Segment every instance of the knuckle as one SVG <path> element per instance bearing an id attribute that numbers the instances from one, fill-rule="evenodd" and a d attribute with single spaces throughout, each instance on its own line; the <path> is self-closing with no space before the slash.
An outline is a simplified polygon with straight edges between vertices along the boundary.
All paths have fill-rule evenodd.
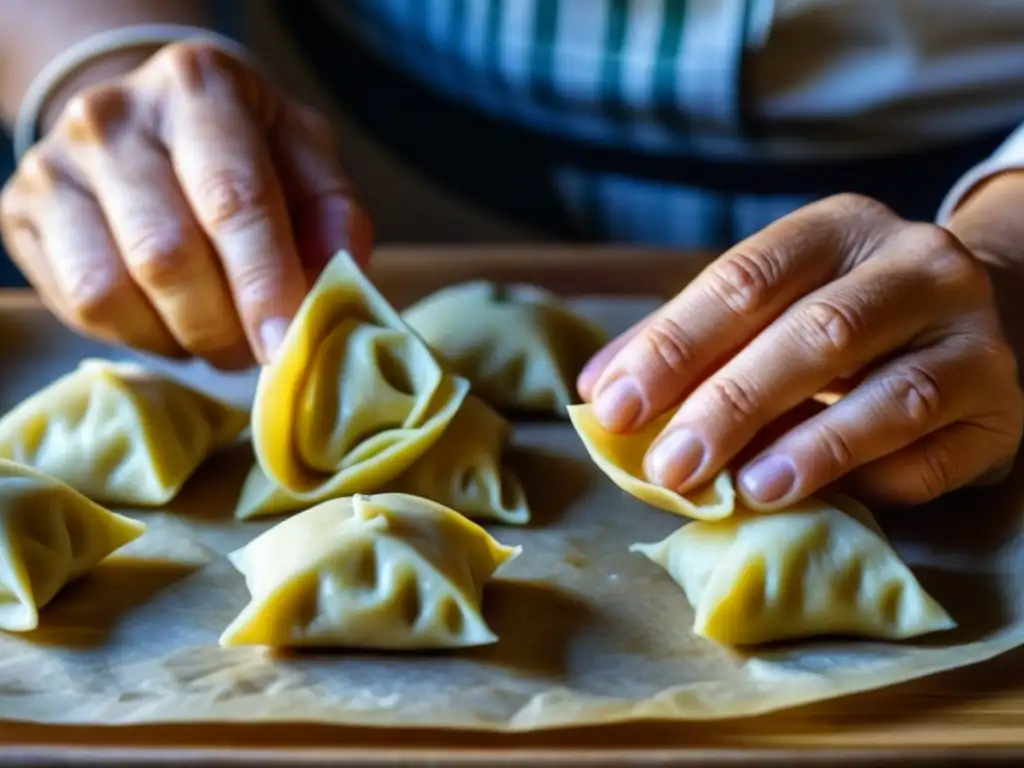
<path id="1" fill-rule="evenodd" d="M 797 337 L 809 340 L 813 348 L 825 356 L 845 354 L 864 333 L 865 323 L 851 307 L 825 300 L 817 300 L 810 302 L 800 313 L 794 322 Z"/>
<path id="2" fill-rule="evenodd" d="M 939 417 L 943 403 L 943 399 L 937 382 L 931 374 L 919 366 L 908 364 L 894 371 L 887 383 L 888 394 L 891 401 L 897 408 L 906 422 L 915 427 L 925 427 L 933 422 Z"/>
<path id="3" fill-rule="evenodd" d="M 843 433 L 827 422 L 822 422 L 818 434 L 818 445 L 830 465 L 832 477 L 839 477 L 854 468 L 854 454 L 849 441 Z"/>
<path id="4" fill-rule="evenodd" d="M 941 439 L 937 439 L 923 443 L 919 473 L 920 495 L 917 501 L 922 502 L 935 499 L 953 488 L 955 481 L 959 474 L 957 456 L 949 442 Z"/>
<path id="5" fill-rule="evenodd" d="M 895 215 L 890 207 L 875 199 L 861 194 L 849 192 L 843 192 L 826 198 L 823 203 L 831 209 L 843 215 L 853 215 L 877 218 L 891 218 Z"/>
<path id="6" fill-rule="evenodd" d="M 117 84 L 102 84 L 87 89 L 71 98 L 64 108 L 61 119 L 62 129 L 69 140 L 76 143 L 103 144 L 111 141 L 127 122 L 129 114 L 129 101 L 126 91 Z"/>
<path id="7" fill-rule="evenodd" d="M 223 168 L 210 171 L 196 186 L 197 207 L 205 224 L 213 230 L 243 229 L 268 216 L 271 209 L 271 194 L 269 185 L 251 172 Z"/>
<path id="8" fill-rule="evenodd" d="M 156 288 L 167 288 L 179 285 L 187 274 L 189 262 L 188 254 L 180 234 L 166 228 L 150 227 L 145 229 L 131 242 L 125 245 L 124 257 L 129 270 L 139 281 Z"/>
<path id="9" fill-rule="evenodd" d="M 912 248 L 926 266 L 930 275 L 940 282 L 949 285 L 979 288 L 986 286 L 988 282 L 988 273 L 980 261 L 975 258 L 953 233 L 942 227 L 922 223 L 909 225 L 904 233 Z"/>
<path id="10" fill-rule="evenodd" d="M 113 316 L 117 305 L 122 299 L 125 283 L 109 270 L 103 269 L 89 269 L 65 278 L 65 300 L 68 314 L 73 322 L 80 326 L 87 327 L 103 322 Z"/>
<path id="11" fill-rule="evenodd" d="M 203 321 L 183 325 L 180 330 L 180 343 L 191 355 L 207 358 L 218 358 L 233 355 L 241 347 L 247 347 L 244 334 L 239 324 L 230 320 L 233 316 L 233 312 L 229 312 L 219 320 L 210 316 Z"/>
<path id="12" fill-rule="evenodd" d="M 15 177 L 10 177 L 0 190 L 0 228 L 14 226 L 13 222 L 18 218 L 21 212 L 22 205 L 19 199 L 20 197 L 15 181 Z"/>
<path id="13" fill-rule="evenodd" d="M 773 293 L 773 289 L 780 281 L 783 271 L 779 256 L 770 250 L 758 251 L 740 251 L 730 257 L 710 274 L 709 289 L 720 302 L 734 314 L 741 316 L 755 314 L 767 304 Z"/>
<path id="14" fill-rule="evenodd" d="M 729 414 L 735 422 L 761 422 L 762 409 L 759 399 L 752 388 L 747 384 L 735 378 L 727 377 L 713 377 L 708 383 L 710 398 L 715 405 L 717 412 Z"/>
<path id="15" fill-rule="evenodd" d="M 19 165 L 17 175 L 24 180 L 30 189 L 41 192 L 47 192 L 52 190 L 63 180 L 63 173 L 51 150 L 44 144 L 37 144 L 27 151 Z"/>
<path id="16" fill-rule="evenodd" d="M 678 322 L 667 315 L 661 315 L 653 321 L 643 334 L 648 359 L 677 376 L 684 376 L 691 372 L 696 362 L 696 356 L 691 342 Z"/>
<path id="17" fill-rule="evenodd" d="M 231 268 L 230 281 L 236 297 L 243 307 L 255 307 L 272 303 L 277 297 L 296 294 L 297 288 L 294 281 L 288 279 L 281 265 L 270 260 L 260 259 L 252 259 Z"/>
<path id="18" fill-rule="evenodd" d="M 216 45 L 205 41 L 181 41 L 165 46 L 157 55 L 156 63 L 174 85 L 187 93 L 196 93 L 206 91 L 212 86 L 221 87 L 235 84 L 238 65 L 237 60 L 223 49 Z"/>

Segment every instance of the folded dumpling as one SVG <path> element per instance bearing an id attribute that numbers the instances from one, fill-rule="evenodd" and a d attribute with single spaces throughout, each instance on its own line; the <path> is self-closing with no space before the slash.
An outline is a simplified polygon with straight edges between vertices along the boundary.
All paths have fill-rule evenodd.
<path id="1" fill-rule="evenodd" d="M 497 639 L 480 613 L 485 583 L 499 566 L 516 556 L 520 549 L 501 545 L 482 528 L 442 505 L 400 493 L 332 499 L 283 521 L 229 557 L 244 577 L 252 599 L 221 636 L 221 645 L 254 644 L 283 647 L 322 646 L 392 650 L 465 647 L 493 643 Z"/>
<path id="2" fill-rule="evenodd" d="M 333 497 L 328 492 L 321 497 L 309 495 L 294 495 L 274 483 L 266 474 L 257 461 L 251 468 L 244 481 L 234 512 L 235 518 L 241 520 L 277 515 L 307 509 Z"/>
<path id="3" fill-rule="evenodd" d="M 621 489 L 644 502 L 665 511 L 699 520 L 719 520 L 732 515 L 736 505 L 736 495 L 731 472 L 724 470 L 705 486 L 684 496 L 674 491 L 650 482 L 646 478 L 643 463 L 647 451 L 672 417 L 669 413 L 655 420 L 644 428 L 633 433 L 611 433 L 604 430 L 596 420 L 590 404 L 569 406 L 568 412 L 571 422 L 581 438 L 588 453 L 599 468 Z"/>
<path id="4" fill-rule="evenodd" d="M 147 528 L 144 524 L 105 509 L 68 486 L 30 468 L 5 460 L 0 460 L 0 613 L 0 629 L 11 631 L 29 631 L 38 627 L 39 611 L 54 598 L 65 585 L 82 576 L 110 554 L 141 536 Z"/>
<path id="5" fill-rule="evenodd" d="M 0 457 L 32 467 L 67 484 L 93 500 L 108 504 L 159 506 L 170 502 L 208 456 L 235 440 L 248 423 L 248 415 L 134 363 L 89 359 L 36 394 L 32 395 L 0 419 Z"/>
<path id="6" fill-rule="evenodd" d="M 523 285 L 503 286 L 483 281 L 473 281 L 443 289 L 425 298 L 405 311 L 403 317 L 454 372 L 470 380 L 475 394 L 499 410 L 564 414 L 567 405 L 578 401 L 575 392 L 575 380 L 585 364 L 605 344 L 606 336 L 601 329 L 562 306 L 555 294 L 533 286 Z"/>
<path id="7" fill-rule="evenodd" d="M 693 632 L 698 635 L 727 645 L 750 645 L 825 635 L 845 635 L 889 639 L 903 639 L 956 627 L 949 615 L 922 587 L 885 538 L 870 512 L 849 499 L 837 499 L 845 511 L 813 498 L 787 511 L 771 513 L 740 511 L 728 520 L 690 523 L 658 544 L 634 544 L 630 550 L 640 552 L 662 567 L 681 586 L 695 613 Z"/>
<path id="8" fill-rule="evenodd" d="M 511 524 L 526 524 L 530 518 L 529 506 L 521 484 L 512 471 L 502 465 L 502 454 L 510 434 L 510 425 L 485 403 L 471 395 L 464 400 L 459 410 L 443 434 L 416 463 L 382 490 L 411 494 L 437 502 L 471 518 L 493 520 Z M 272 482 L 256 463 L 247 477 L 235 509 L 236 519 L 247 519 L 305 509 L 330 497 L 312 499 L 307 496 L 294 496 Z"/>
<path id="9" fill-rule="evenodd" d="M 422 341 L 369 282 L 346 252 L 340 252 L 322 273 L 291 324 L 273 363 L 263 369 L 258 380 L 252 416 L 252 437 L 258 464 L 271 482 L 308 503 L 321 498 L 373 492 L 402 473 L 432 446 L 444 431 L 468 393 L 468 381 L 445 372 Z"/>
<path id="10" fill-rule="evenodd" d="M 467 398 L 444 434 L 426 455 L 389 486 L 389 490 L 428 498 L 471 518 L 493 520 L 509 524 L 526 524 L 530 518 L 530 511 L 522 485 L 512 471 L 502 465 L 502 454 L 512 431 L 507 421 L 482 401 L 472 395 Z"/>

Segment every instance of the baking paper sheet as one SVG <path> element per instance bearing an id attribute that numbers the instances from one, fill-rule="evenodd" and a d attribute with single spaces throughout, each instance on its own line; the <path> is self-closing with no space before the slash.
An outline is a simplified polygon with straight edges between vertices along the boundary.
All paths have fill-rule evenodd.
<path id="1" fill-rule="evenodd" d="M 984 660 L 1024 643 L 1024 519 L 1019 488 L 962 495 L 922 510 L 879 515 L 880 522 L 922 582 L 958 620 L 960 629 L 904 644 L 829 639 L 746 652 L 721 647 L 691 635 L 692 613 L 680 590 L 659 567 L 626 549 L 634 541 L 655 541 L 675 530 L 681 520 L 643 505 L 620 492 L 593 466 L 568 424 L 529 424 L 518 427 L 512 460 L 534 505 L 535 521 L 528 529 L 488 526 L 503 543 L 523 545 L 524 553 L 499 573 L 487 590 L 485 613 L 501 642 L 467 652 L 408 655 L 341 652 L 275 653 L 259 648 L 219 649 L 217 636 L 248 600 L 244 584 L 223 556 L 266 529 L 271 522 L 235 523 L 231 509 L 253 456 L 245 445 L 209 462 L 173 505 L 158 512 L 127 512 L 151 525 L 147 535 L 66 590 L 43 613 L 42 627 L 32 634 L 0 634 L 0 719 L 52 723 L 101 724 L 201 721 L 297 721 L 518 730 L 646 718 L 713 719 L 751 715 L 879 687 Z M 0 316 L 0 337 L 5 359 L 0 383 L 0 406 L 5 409 L 89 355 L 111 354 L 62 332 L 42 312 Z M 644 305 L 587 304 L 590 314 L 616 330 L 637 319 Z"/>

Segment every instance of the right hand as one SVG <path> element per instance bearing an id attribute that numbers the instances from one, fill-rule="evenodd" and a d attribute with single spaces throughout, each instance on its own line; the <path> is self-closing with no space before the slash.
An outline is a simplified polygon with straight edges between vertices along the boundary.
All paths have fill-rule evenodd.
<path id="1" fill-rule="evenodd" d="M 209 43 L 185 42 L 164 47 L 132 73 L 87 89 L 72 97 L 44 138 L 28 152 L 0 196 L 0 225 L 8 251 L 49 308 L 67 324 L 87 336 L 169 357 L 201 356 L 218 368 L 233 369 L 268 362 L 313 280 L 337 249 L 347 248 L 364 264 L 372 247 L 372 230 L 339 165 L 329 126 L 317 112 L 283 98 L 250 66 Z"/>

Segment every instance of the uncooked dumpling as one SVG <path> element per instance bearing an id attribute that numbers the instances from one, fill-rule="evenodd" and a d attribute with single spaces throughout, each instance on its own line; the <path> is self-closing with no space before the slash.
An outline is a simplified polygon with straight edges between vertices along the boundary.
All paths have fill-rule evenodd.
<path id="1" fill-rule="evenodd" d="M 364 276 L 348 254 L 342 251 L 327 266 L 293 320 L 273 363 L 261 372 L 257 386 L 252 417 L 253 442 L 259 466 L 272 483 L 309 503 L 316 499 L 376 491 L 406 470 L 438 440 L 468 393 L 469 382 L 445 372 L 419 337 L 404 322 Z"/>
<path id="2" fill-rule="evenodd" d="M 502 454 L 511 433 L 510 425 L 496 412 L 476 397 L 470 396 L 465 401 L 450 426 L 430 451 L 392 484 L 388 489 L 434 500 L 470 518 L 494 520 L 510 524 L 526 524 L 530 518 L 530 511 L 522 486 L 511 470 L 502 466 Z"/>
<path id="3" fill-rule="evenodd" d="M 605 344 L 606 338 L 602 330 L 562 306 L 554 294 L 529 285 L 501 286 L 490 282 L 474 281 L 443 289 L 418 302 L 402 314 L 406 320 L 454 372 L 470 380 L 475 394 L 494 407 L 519 411 L 564 414 L 567 405 L 578 401 L 575 392 L 575 379 L 586 363 Z"/>
<path id="4" fill-rule="evenodd" d="M 709 484 L 684 496 L 674 491 L 654 484 L 646 479 L 643 463 L 647 451 L 669 421 L 672 414 L 666 414 L 635 433 L 611 433 L 604 430 L 595 418 L 590 404 L 570 406 L 568 410 L 571 422 L 581 438 L 588 453 L 600 469 L 621 489 L 644 502 L 665 511 L 699 520 L 718 520 L 731 516 L 735 508 L 735 489 L 730 472 L 723 470 Z"/>
<path id="5" fill-rule="evenodd" d="M 445 432 L 423 457 L 398 478 L 386 485 L 384 490 L 411 494 L 437 502 L 471 518 L 493 520 L 511 524 L 526 524 L 530 518 L 529 506 L 520 482 L 510 470 L 502 466 L 502 454 L 510 433 L 510 427 L 502 417 L 477 398 L 468 396 Z M 284 513 L 307 508 L 328 498 L 295 497 L 274 484 L 256 463 L 246 479 L 235 512 L 236 519 L 246 519 Z"/>
<path id="6" fill-rule="evenodd" d="M 497 641 L 481 614 L 484 584 L 499 566 L 516 556 L 520 549 L 501 545 L 484 530 L 445 506 L 402 493 L 347 497 L 328 501 L 283 521 L 229 557 L 244 577 L 252 600 L 221 636 L 221 645 L 255 644 L 282 647 L 319 646 L 397 650 L 455 648 L 487 644 Z"/>
<path id="7" fill-rule="evenodd" d="M 186 481 L 209 455 L 235 440 L 248 423 L 248 415 L 134 363 L 85 360 L 75 369 L 16 406 L 0 422 L 0 457 L 32 467 L 67 484 L 95 501 L 111 504 L 157 506 L 171 502 Z"/>
<path id="8" fill-rule="evenodd" d="M 106 510 L 65 484 L 27 467 L 5 460 L 0 460 L 0 620 L 0 629 L 11 631 L 28 631 L 38 627 L 39 611 L 54 598 L 65 585 L 83 575 L 116 550 L 141 536 L 147 528 L 144 524 Z"/>
<path id="9" fill-rule="evenodd" d="M 727 645 L 750 645 L 825 635 L 847 635 L 897 640 L 953 628 L 955 623 L 941 606 L 929 596 L 889 544 L 871 514 L 850 499 L 837 500 L 845 512 L 813 498 L 787 511 L 771 513 L 740 512 L 725 521 L 690 523 L 658 544 L 638 544 L 631 547 L 662 567 L 681 586 L 695 613 L 693 632 L 698 635 Z"/>

